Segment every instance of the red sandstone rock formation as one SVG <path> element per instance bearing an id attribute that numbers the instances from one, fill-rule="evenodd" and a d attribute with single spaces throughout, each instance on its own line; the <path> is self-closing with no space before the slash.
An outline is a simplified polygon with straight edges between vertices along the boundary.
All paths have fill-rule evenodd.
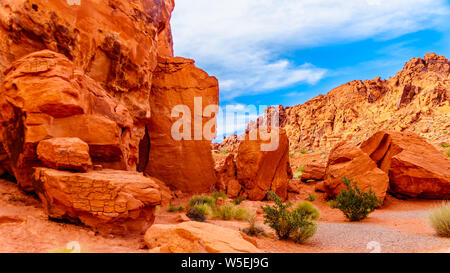
<path id="1" fill-rule="evenodd" d="M 182 58 L 160 58 L 158 67 L 154 74 L 153 85 L 150 96 L 151 118 L 148 126 L 149 144 L 149 158 L 145 172 L 163 181 L 173 189 L 194 193 L 209 192 L 216 183 L 216 178 L 211 150 L 211 140 L 205 139 L 206 133 L 201 130 L 209 123 L 214 125 L 211 131 L 215 134 L 216 116 L 208 117 L 204 116 L 203 112 L 208 105 L 218 105 L 219 89 L 217 79 L 209 76 L 206 72 L 195 67 L 194 61 Z M 175 123 L 180 120 L 181 116 L 172 117 L 172 109 L 179 105 L 188 106 L 190 113 L 185 113 L 189 118 L 189 128 L 185 129 L 190 139 L 175 140 L 172 134 L 172 128 Z M 200 122 L 200 127 L 196 127 L 195 120 L 196 114 Z M 200 113 L 196 113 L 195 102 L 197 100 Z M 200 139 L 196 140 L 198 132 Z"/>
<path id="2" fill-rule="evenodd" d="M 230 154 L 224 159 L 216 163 L 216 170 L 218 181 L 217 186 L 217 190 L 218 190 L 227 194 L 229 198 L 234 198 L 238 197 L 241 192 L 242 187 L 237 179 L 237 174 L 235 158 L 235 154 Z"/>
<path id="3" fill-rule="evenodd" d="M 342 181 L 342 177 L 347 177 L 357 183 L 360 190 L 368 192 L 371 188 L 374 191 L 378 198 L 384 200 L 389 184 L 389 178 L 387 174 L 378 168 L 377 164 L 365 153 L 362 150 L 350 143 L 342 142 L 335 147 L 331 152 L 327 166 L 324 184 L 324 189 L 328 196 L 332 198 L 337 196 L 342 191 L 340 190 L 347 189 Z"/>
<path id="4" fill-rule="evenodd" d="M 390 191 L 394 194 L 408 197 L 419 198 L 450 199 L 450 158 L 441 153 L 432 145 L 428 143 L 421 137 L 412 133 L 404 133 L 385 131 L 380 131 L 362 144 L 361 149 L 369 155 L 378 165 L 384 171 L 389 174 L 390 182 Z"/>
<path id="5" fill-rule="evenodd" d="M 396 76 L 386 80 L 377 79 L 364 81 L 353 81 L 336 88 L 326 95 L 321 95 L 301 105 L 285 109 L 286 119 L 280 118 L 281 123 L 286 131 L 291 145 L 291 150 L 325 150 L 333 148 L 339 142 L 346 140 L 359 144 L 378 131 L 385 129 L 396 131 L 409 131 L 414 132 L 431 140 L 436 140 L 445 132 L 450 130 L 450 63 L 445 57 L 430 53 L 423 58 L 414 58 L 407 63 L 402 71 L 398 72 Z"/>
<path id="6" fill-rule="evenodd" d="M 89 145 L 78 138 L 53 138 L 51 139 L 40 141 L 37 147 L 37 154 L 39 159 L 48 167 L 61 170 L 70 170 L 86 172 L 91 165 L 92 167 L 92 161 L 89 154 Z"/>
<path id="7" fill-rule="evenodd" d="M 36 168 L 33 175 L 33 184 L 50 218 L 65 219 L 72 221 L 79 221 L 99 232 L 107 234 L 112 233 L 116 234 L 143 233 L 153 224 L 155 207 L 161 203 L 161 196 L 158 185 L 150 178 L 146 178 L 140 173 L 113 170 L 93 171 L 86 173 L 74 173 L 44 168 Z"/>
<path id="8" fill-rule="evenodd" d="M 36 155 L 36 145 L 41 140 L 54 137 L 78 137 L 88 143 L 93 163 L 107 168 L 153 172 L 171 187 L 189 191 L 207 192 L 216 181 L 210 155 L 210 141 L 188 141 L 173 143 L 170 139 L 170 129 L 167 117 L 175 104 L 182 103 L 193 106 L 194 96 L 200 96 L 204 99 L 203 104 L 218 104 L 218 84 L 216 80 L 194 66 L 193 61 L 180 58 L 173 58 L 173 43 L 169 21 L 174 7 L 174 0 L 100 1 L 80 1 L 81 5 L 70 5 L 64 0 L 50 0 L 43 2 L 31 0 L 3 0 L 0 5 L 0 80 L 3 84 L 1 106 L 6 107 L 2 116 L 3 146 L 0 150 L 0 172 L 12 172 L 23 189 L 32 190 L 30 179 L 31 167 L 42 165 Z M 25 125 L 19 122 L 20 115 L 26 115 Z M 216 117 L 203 119 L 214 121 Z M 39 88 L 31 87 L 35 83 Z"/>
<path id="9" fill-rule="evenodd" d="M 306 166 L 302 174 L 301 180 L 305 181 L 312 180 L 323 180 L 325 176 L 326 170 L 326 164 L 318 163 L 313 163 L 306 165 Z"/>
<path id="10" fill-rule="evenodd" d="M 235 230 L 229 229 L 206 223 L 193 222 L 191 221 L 175 225 L 154 225 L 146 232 L 145 241 L 151 252 L 164 253 L 259 253 L 261 252 L 247 235 Z"/>
<path id="11" fill-rule="evenodd" d="M 11 167 L 20 186 L 25 190 L 31 190 L 31 167 L 42 166 L 36 152 L 36 148 L 39 142 L 48 138 L 71 137 L 78 137 L 89 145 L 90 155 L 94 164 L 99 164 L 117 169 L 133 170 L 137 162 L 139 138 L 134 134 L 133 120 L 126 107 L 102 88 L 93 80 L 74 68 L 73 64 L 63 55 L 46 50 L 33 53 L 13 63 L 4 73 L 3 83 L 0 91 L 1 127 L 3 145 L 11 161 Z"/>
<path id="12" fill-rule="evenodd" d="M 283 199 L 287 198 L 287 194 L 288 182 L 292 173 L 290 169 L 289 158 L 289 141 L 283 129 L 279 129 L 279 140 L 277 148 L 272 151 L 262 151 L 260 146 L 268 141 L 262 141 L 259 136 L 256 141 L 249 139 L 249 131 L 245 138 L 240 144 L 236 158 L 237 178 L 240 184 L 244 187 L 242 196 L 250 200 L 261 201 L 266 197 L 267 191 L 273 191 Z"/>

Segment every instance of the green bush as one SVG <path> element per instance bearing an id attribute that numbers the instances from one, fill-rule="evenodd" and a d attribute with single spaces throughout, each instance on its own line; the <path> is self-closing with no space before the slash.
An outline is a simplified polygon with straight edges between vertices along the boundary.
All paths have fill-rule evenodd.
<path id="1" fill-rule="evenodd" d="M 216 199 L 210 196 L 202 195 L 196 195 L 192 197 L 189 202 L 189 207 L 194 207 L 195 205 L 199 205 L 206 204 L 212 208 L 215 207 Z"/>
<path id="2" fill-rule="evenodd" d="M 265 213 L 264 218 L 265 219 L 264 223 L 269 225 L 273 229 L 274 229 L 279 239 L 283 240 L 291 238 L 298 243 L 303 243 L 313 235 L 314 235 L 317 228 L 315 221 L 319 219 L 320 215 L 319 211 L 309 202 L 306 201 L 298 204 L 298 206 L 293 210 L 291 210 L 292 204 L 290 203 L 283 203 L 280 197 L 279 197 L 273 192 L 269 192 L 269 199 L 275 203 L 273 206 L 268 205 L 261 207 Z"/>
<path id="3" fill-rule="evenodd" d="M 450 157 L 450 150 L 446 152 L 446 154 L 449 158 Z"/>
<path id="4" fill-rule="evenodd" d="M 240 205 L 243 201 L 247 200 L 246 199 L 240 196 L 236 198 L 235 198 L 233 202 L 235 205 Z"/>
<path id="5" fill-rule="evenodd" d="M 350 221 L 360 221 L 364 219 L 378 207 L 382 204 L 382 200 L 378 199 L 372 189 L 368 192 L 361 192 L 357 184 L 358 183 L 352 183 L 353 181 L 345 177 L 342 177 L 342 180 L 348 190 L 342 190 L 340 194 L 336 198 L 330 202 L 332 208 L 340 209 Z"/>
<path id="6" fill-rule="evenodd" d="M 186 216 L 192 220 L 200 222 L 204 222 L 206 219 L 211 213 L 211 209 L 209 205 L 205 203 L 206 204 L 197 204 L 189 208 L 188 213 L 187 211 Z"/>
<path id="7" fill-rule="evenodd" d="M 443 143 L 445 142 L 441 143 L 441 147 L 444 148 L 449 148 L 450 146 L 450 144 L 448 143 Z"/>
<path id="8" fill-rule="evenodd" d="M 314 194 L 309 193 L 308 195 L 309 195 L 307 199 L 308 201 L 313 202 L 317 199 L 317 196 Z"/>
<path id="9" fill-rule="evenodd" d="M 429 216 L 431 225 L 435 230 L 438 235 L 444 237 L 450 237 L 450 202 L 444 202 L 441 206 L 433 210 Z"/>
<path id="10" fill-rule="evenodd" d="M 240 221 L 249 219 L 248 218 L 251 213 L 248 209 L 237 206 L 233 204 L 226 204 L 218 208 L 214 211 L 214 217 L 217 218 L 224 220 L 240 220 Z"/>
<path id="11" fill-rule="evenodd" d="M 168 211 L 169 212 L 175 213 L 179 212 L 183 212 L 184 211 L 184 207 L 182 206 L 174 206 L 171 204 L 169 204 Z"/>

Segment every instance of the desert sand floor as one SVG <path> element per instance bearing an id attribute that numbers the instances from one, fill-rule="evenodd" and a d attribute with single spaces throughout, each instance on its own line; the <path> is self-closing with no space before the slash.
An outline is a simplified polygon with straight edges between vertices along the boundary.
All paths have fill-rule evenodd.
<path id="1" fill-rule="evenodd" d="M 341 252 L 450 252 L 450 239 L 437 237 L 428 223 L 428 215 L 430 210 L 441 202 L 417 200 L 403 201 L 389 196 L 382 209 L 376 211 L 367 219 L 359 223 L 351 223 L 345 220 L 340 211 L 331 209 L 320 194 L 315 194 L 319 197 L 314 203 L 320 210 L 322 215 L 316 235 L 304 245 L 298 245 L 292 242 L 277 240 L 273 232 L 263 224 L 263 218 L 260 213 L 257 218 L 258 225 L 264 228 L 268 235 L 255 238 L 257 246 L 266 252 L 296 253 Z M 119 237 L 115 236 L 101 236 L 86 228 L 67 223 L 49 221 L 44 212 L 40 203 L 35 197 L 27 195 L 18 190 L 15 184 L 11 182 L 0 180 L 0 252 L 33 252 L 41 253 L 63 248 L 71 241 L 79 242 L 83 252 L 100 252 L 104 253 L 119 252 L 148 252 L 142 236 Z M 161 208 L 157 215 L 156 224 L 176 223 L 177 214 L 168 213 L 166 208 Z M 247 226 L 246 222 L 211 220 L 207 222 L 214 224 L 238 230 Z M 300 201 L 313 191 L 313 185 L 304 184 L 302 193 L 291 197 L 292 202 Z M 262 203 L 245 201 L 242 205 L 252 207 L 259 211 Z M 178 201 L 181 204 L 186 202 L 187 198 Z"/>

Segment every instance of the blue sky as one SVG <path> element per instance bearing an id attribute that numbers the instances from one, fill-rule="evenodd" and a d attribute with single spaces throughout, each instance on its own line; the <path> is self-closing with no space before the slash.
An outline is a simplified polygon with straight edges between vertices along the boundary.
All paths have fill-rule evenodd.
<path id="1" fill-rule="evenodd" d="M 405 62 L 414 57 L 421 57 L 429 52 L 450 56 L 450 1 L 446 0 L 294 0 L 177 0 L 172 22 L 176 55 L 195 59 L 198 66 L 219 79 L 221 106 L 228 105 L 238 112 L 245 109 L 247 105 L 278 105 L 291 106 L 303 103 L 320 94 L 325 94 L 333 88 L 352 80 L 365 80 L 377 77 L 388 78 L 403 68 Z M 229 134 L 237 130 L 239 134 L 245 127 L 244 118 L 232 129 L 226 128 L 229 122 L 221 118 L 219 122 L 219 134 Z"/>

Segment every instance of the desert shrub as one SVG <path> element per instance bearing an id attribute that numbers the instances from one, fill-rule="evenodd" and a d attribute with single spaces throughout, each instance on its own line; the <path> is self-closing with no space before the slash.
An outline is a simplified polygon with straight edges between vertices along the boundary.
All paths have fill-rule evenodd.
<path id="1" fill-rule="evenodd" d="M 200 222 L 204 222 L 206 219 L 211 213 L 211 209 L 209 205 L 205 203 L 203 204 L 197 204 L 189 208 L 188 213 L 187 211 L 186 216 L 192 220 Z"/>
<path id="2" fill-rule="evenodd" d="M 250 216 L 251 215 L 251 211 L 248 209 L 242 207 L 236 206 L 238 207 L 235 207 L 234 215 L 234 219 L 242 221 L 247 220 Z"/>
<path id="3" fill-rule="evenodd" d="M 224 220 L 229 220 L 233 219 L 234 215 L 234 211 L 235 209 L 234 205 L 230 204 L 226 204 L 224 205 L 215 211 L 215 217 Z"/>
<path id="4" fill-rule="evenodd" d="M 279 239 L 286 239 L 291 238 L 298 243 L 303 243 L 313 235 L 317 229 L 315 221 L 319 219 L 320 215 L 319 211 L 309 202 L 306 201 L 299 203 L 297 207 L 291 211 L 292 203 L 285 203 L 273 192 L 269 192 L 269 199 L 275 203 L 273 206 L 268 205 L 261 207 L 265 213 L 264 218 L 265 219 L 264 223 L 269 225 L 273 229 L 274 229 Z"/>
<path id="5" fill-rule="evenodd" d="M 196 195 L 192 197 L 189 202 L 189 207 L 193 207 L 197 205 L 201 205 L 205 204 L 211 207 L 211 208 L 216 206 L 215 205 L 216 199 L 210 196 L 202 195 Z"/>
<path id="6" fill-rule="evenodd" d="M 446 154 L 449 158 L 450 157 L 450 150 L 446 152 Z"/>
<path id="7" fill-rule="evenodd" d="M 302 154 L 308 154 L 308 151 L 304 150 L 300 150 L 299 153 Z"/>
<path id="8" fill-rule="evenodd" d="M 179 212 L 183 212 L 184 211 L 184 207 L 182 206 L 174 206 L 171 204 L 169 204 L 168 211 L 169 212 L 175 213 Z"/>
<path id="9" fill-rule="evenodd" d="M 228 197 L 225 193 L 221 192 L 217 192 L 217 191 L 215 192 L 210 196 L 216 200 L 219 198 L 223 198 L 224 200 L 228 199 Z"/>
<path id="10" fill-rule="evenodd" d="M 236 205 L 240 205 L 243 201 L 247 200 L 246 199 L 240 196 L 239 196 L 233 200 L 233 203 Z"/>
<path id="11" fill-rule="evenodd" d="M 295 154 L 295 152 L 290 152 L 289 155 L 291 157 L 293 157 Z"/>
<path id="12" fill-rule="evenodd" d="M 307 200 L 311 202 L 314 202 L 317 198 L 318 197 L 314 194 L 309 193 L 308 196 Z"/>
<path id="13" fill-rule="evenodd" d="M 442 144 L 441 142 L 441 147 L 444 148 L 449 148 L 450 147 L 450 143 L 447 143 L 443 142 Z"/>
<path id="14" fill-rule="evenodd" d="M 352 183 L 353 181 L 345 177 L 342 177 L 342 180 L 348 190 L 342 190 L 340 194 L 336 198 L 330 202 L 331 207 L 336 208 L 342 211 L 346 217 L 351 221 L 360 221 L 364 219 L 378 207 L 382 204 L 382 200 L 378 199 L 372 189 L 368 192 L 361 192 L 357 184 L 358 183 Z"/>
<path id="15" fill-rule="evenodd" d="M 249 216 L 247 220 L 249 225 L 246 228 L 242 229 L 242 232 L 250 236 L 252 236 L 265 235 L 265 234 L 264 230 L 256 225 L 256 213 L 254 212 L 252 212 Z"/>
<path id="16" fill-rule="evenodd" d="M 245 208 L 237 206 L 233 204 L 226 204 L 218 208 L 214 211 L 214 217 L 217 218 L 224 220 L 244 220 L 248 219 L 248 218 L 251 213 L 251 211 Z"/>
<path id="17" fill-rule="evenodd" d="M 435 230 L 438 235 L 444 237 L 450 237 L 450 202 L 444 202 L 441 206 L 433 210 L 429 216 L 431 225 Z"/>
<path id="18" fill-rule="evenodd" d="M 297 229 L 293 231 L 292 237 L 295 242 L 299 244 L 303 244 L 304 243 L 316 233 L 317 229 L 317 224 L 313 222 L 307 222 L 309 223 L 305 223 L 302 227 Z"/>

